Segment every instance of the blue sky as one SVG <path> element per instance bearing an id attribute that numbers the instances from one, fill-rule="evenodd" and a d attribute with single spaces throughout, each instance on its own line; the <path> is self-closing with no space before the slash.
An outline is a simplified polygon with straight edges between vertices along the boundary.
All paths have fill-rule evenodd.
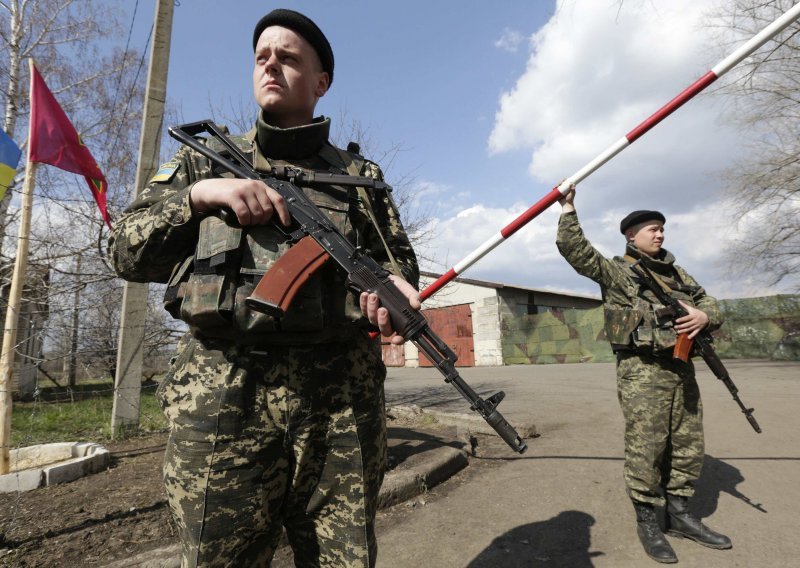
<path id="1" fill-rule="evenodd" d="M 445 180 L 466 191 L 496 193 L 501 184 L 515 185 L 528 165 L 525 153 L 505 153 L 487 165 L 487 144 L 499 95 L 511 86 L 525 67 L 528 52 L 523 41 L 515 53 L 494 46 L 505 29 L 523 29 L 528 36 L 546 21 L 553 12 L 552 2 L 510 3 L 508 11 L 488 10 L 481 2 L 391 2 L 347 1 L 334 3 L 306 1 L 280 4 L 311 16 L 325 32 L 335 51 L 335 82 L 318 106 L 319 113 L 332 117 L 335 123 L 343 114 L 367 127 L 379 150 L 399 143 L 404 149 L 387 171 L 388 176 L 414 175 L 420 179 Z M 208 115 L 208 101 L 251 104 L 252 30 L 256 21 L 268 11 L 264 2 L 236 0 L 221 10 L 219 1 L 189 0 L 175 8 L 168 97 L 182 107 L 183 117 L 188 121 Z M 144 45 L 155 2 L 140 0 L 137 18 L 138 45 Z M 448 172 L 446 179 L 435 172 Z"/>
<path id="2" fill-rule="evenodd" d="M 317 109 L 337 122 L 343 115 L 367 128 L 377 154 L 399 143 L 403 150 L 386 170 L 389 181 L 410 177 L 410 190 L 431 216 L 438 238 L 426 252 L 440 263 L 426 268 L 445 270 L 466 256 L 547 192 L 643 120 L 725 56 L 703 24 L 715 0 L 675 0 L 668 3 L 572 0 L 487 3 L 457 0 L 386 2 L 343 0 L 339 2 L 289 1 L 280 5 L 308 14 L 327 34 L 336 56 L 335 81 Z M 744 149 L 739 135 L 726 120 L 722 98 L 700 95 L 580 185 L 576 205 L 589 238 L 606 256 L 620 253 L 623 242 L 617 230 L 619 219 L 635 208 L 661 209 L 668 217 L 666 246 L 712 294 L 725 298 L 779 293 L 754 281 L 734 282 L 717 259 L 725 239 L 735 235 L 722 203 L 720 175 Z M 188 122 L 209 116 L 209 105 L 251 105 L 252 28 L 259 18 L 276 5 L 252 1 L 182 0 L 175 10 L 167 97 Z M 555 205 L 463 275 L 539 288 L 598 294 L 597 285 L 575 274 L 554 248 L 559 205 Z M 139 0 L 132 45 L 143 50 L 154 11 L 155 0 Z M 134 2 L 124 3 L 131 20 Z"/>

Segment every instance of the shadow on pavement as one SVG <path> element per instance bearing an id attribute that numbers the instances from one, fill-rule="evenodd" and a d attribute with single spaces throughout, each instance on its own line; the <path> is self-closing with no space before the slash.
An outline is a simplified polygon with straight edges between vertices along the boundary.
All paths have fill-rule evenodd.
<path id="1" fill-rule="evenodd" d="M 415 455 L 446 446 L 457 448 L 463 447 L 464 443 L 455 439 L 454 435 L 447 431 L 438 432 L 430 430 L 421 430 L 417 427 L 409 427 L 389 426 L 387 430 L 389 467 L 390 469 L 405 461 Z"/>
<path id="2" fill-rule="evenodd" d="M 515 568 L 543 566 L 568 566 L 572 568 L 583 568 L 592 566 L 591 558 L 604 555 L 604 552 L 590 552 L 591 544 L 590 528 L 595 522 L 595 518 L 583 511 L 564 511 L 552 519 L 519 526 L 494 539 L 490 545 L 468 564 L 468 568 Z"/>
<path id="3" fill-rule="evenodd" d="M 737 468 L 722 460 L 706 454 L 702 474 L 697 484 L 693 508 L 695 513 L 701 518 L 709 517 L 716 511 L 720 494 L 727 493 L 751 506 L 762 513 L 767 513 L 766 509 L 759 503 L 755 503 L 747 496 L 743 494 L 735 487 L 746 479 Z"/>
<path id="4" fill-rule="evenodd" d="M 441 380 L 429 386 L 420 388 L 396 389 L 398 388 L 387 389 L 386 396 L 387 406 L 404 405 L 416 405 L 429 410 L 441 409 L 445 407 L 462 406 L 464 412 L 469 412 L 469 402 L 454 388 Z M 489 385 L 485 385 L 477 381 L 473 380 L 468 384 L 480 397 L 487 398 L 499 390 L 509 389 L 513 387 L 513 383 L 509 381 L 496 381 Z M 391 380 L 390 376 L 387 381 Z"/>

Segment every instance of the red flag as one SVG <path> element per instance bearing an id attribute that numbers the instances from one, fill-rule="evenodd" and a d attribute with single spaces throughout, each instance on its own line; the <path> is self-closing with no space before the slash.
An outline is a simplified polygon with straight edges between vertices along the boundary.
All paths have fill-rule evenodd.
<path id="1" fill-rule="evenodd" d="M 31 69 L 32 74 L 30 91 L 31 107 L 31 121 L 28 159 L 33 162 L 45 163 L 84 176 L 88 183 L 102 216 L 110 229 L 111 225 L 106 206 L 107 181 L 88 149 L 83 143 L 74 127 L 54 97 L 36 68 L 32 64 Z"/>

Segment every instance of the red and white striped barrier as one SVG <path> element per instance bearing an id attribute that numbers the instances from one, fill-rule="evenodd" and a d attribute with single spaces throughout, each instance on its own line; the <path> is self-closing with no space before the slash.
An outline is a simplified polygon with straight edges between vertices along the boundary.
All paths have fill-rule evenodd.
<path id="1" fill-rule="evenodd" d="M 798 3 L 685 89 L 678 95 L 571 176 L 567 178 L 499 232 L 454 266 L 420 293 L 423 301 L 428 298 L 520 229 L 563 196 L 572 184 L 577 184 L 583 180 L 708 86 L 735 66 L 761 46 L 800 17 L 800 3 Z"/>

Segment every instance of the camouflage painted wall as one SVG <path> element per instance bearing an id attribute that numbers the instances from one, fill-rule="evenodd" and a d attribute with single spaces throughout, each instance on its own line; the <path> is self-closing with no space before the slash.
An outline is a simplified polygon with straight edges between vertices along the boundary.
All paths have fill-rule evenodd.
<path id="1" fill-rule="evenodd" d="M 503 360 L 505 364 L 528 364 L 594 362 L 610 362 L 614 359 L 603 329 L 602 308 L 585 309 L 557 309 L 536 315 L 508 316 L 501 320 Z M 800 360 L 800 295 L 779 295 L 766 297 L 720 301 L 726 322 L 715 335 L 718 354 L 725 358 L 765 358 L 789 360 Z"/>
<path id="2" fill-rule="evenodd" d="M 717 351 L 721 357 L 736 358 L 766 358 L 782 360 L 800 360 L 800 295 L 778 295 L 765 297 L 720 301 L 726 321 L 722 328 L 715 334 Z"/>
<path id="3" fill-rule="evenodd" d="M 602 308 L 590 309 L 556 309 L 539 314 L 510 317 L 501 321 L 503 356 L 504 364 L 526 364 L 596 362 L 608 362 L 614 359 L 603 328 L 603 319 Z"/>

